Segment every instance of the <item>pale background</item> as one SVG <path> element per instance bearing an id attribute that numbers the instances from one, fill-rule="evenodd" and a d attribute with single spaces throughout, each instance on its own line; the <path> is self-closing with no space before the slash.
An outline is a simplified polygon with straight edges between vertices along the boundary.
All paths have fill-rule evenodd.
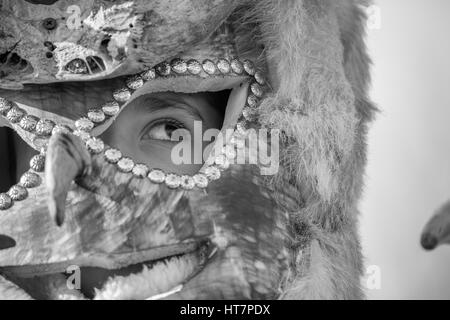
<path id="1" fill-rule="evenodd" d="M 440 248 L 434 252 L 428 253 L 422 250 L 419 244 L 421 230 L 433 211 L 450 196 L 450 0 L 379 0 L 375 2 L 381 8 L 381 29 L 369 31 L 367 41 L 374 64 L 371 97 L 382 111 L 371 128 L 369 138 L 369 152 L 365 193 L 361 205 L 361 233 L 367 265 L 379 265 L 381 272 L 381 290 L 368 290 L 369 298 L 376 299 L 450 299 L 450 246 Z"/>

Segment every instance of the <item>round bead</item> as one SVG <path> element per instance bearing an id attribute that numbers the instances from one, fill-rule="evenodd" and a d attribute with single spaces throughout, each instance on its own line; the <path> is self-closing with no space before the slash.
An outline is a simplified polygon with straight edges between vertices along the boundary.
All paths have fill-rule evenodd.
<path id="1" fill-rule="evenodd" d="M 211 181 L 218 180 L 220 177 L 221 176 L 220 171 L 217 167 L 213 166 L 208 166 L 210 167 L 205 168 L 204 173 L 209 180 Z"/>
<path id="2" fill-rule="evenodd" d="M 45 153 L 48 147 L 48 139 L 41 137 L 35 136 L 37 137 L 34 137 L 32 142 L 34 147 L 37 149 L 42 150 L 43 150 L 43 153 Z"/>
<path id="3" fill-rule="evenodd" d="M 31 172 L 27 172 L 23 174 L 20 180 L 20 185 L 26 188 L 34 188 L 40 185 L 41 183 L 41 179 L 39 175 L 35 173 Z"/>
<path id="4" fill-rule="evenodd" d="M 13 103 L 5 99 L 0 97 L 0 114 L 4 115 L 13 107 Z"/>
<path id="5" fill-rule="evenodd" d="M 45 168 L 45 156 L 40 154 L 32 157 L 30 161 L 30 168 L 35 171 L 38 172 L 43 172 Z"/>
<path id="6" fill-rule="evenodd" d="M 56 125 L 52 130 L 52 134 L 63 133 L 69 133 L 71 132 L 71 128 L 67 127 L 69 126 L 63 125 Z"/>
<path id="7" fill-rule="evenodd" d="M 224 155 L 225 155 L 227 159 L 231 160 L 236 158 L 237 154 L 236 150 L 234 145 L 226 145 L 223 149 L 222 151 Z"/>
<path id="8" fill-rule="evenodd" d="M 123 158 L 121 158 L 117 163 L 117 165 L 120 171 L 127 173 L 131 172 L 134 166 L 134 162 L 131 158 L 125 157 Z"/>
<path id="9" fill-rule="evenodd" d="M 90 120 L 95 123 L 100 123 L 104 121 L 106 117 L 103 111 L 98 109 L 91 109 L 93 110 L 89 110 L 87 115 L 88 115 L 89 120 Z"/>
<path id="10" fill-rule="evenodd" d="M 257 71 L 254 76 L 255 79 L 257 83 L 259 83 L 261 85 L 265 85 L 266 82 L 261 72 Z"/>
<path id="11" fill-rule="evenodd" d="M 168 174 L 165 179 L 165 183 L 169 188 L 173 189 L 178 188 L 181 184 L 181 177 L 175 174 Z"/>
<path id="12" fill-rule="evenodd" d="M 94 124 L 90 119 L 86 118 L 79 118 L 75 123 L 75 127 L 80 131 L 88 132 L 92 130 L 94 128 Z"/>
<path id="13" fill-rule="evenodd" d="M 144 83 L 144 80 L 138 75 L 134 75 L 126 80 L 126 86 L 132 90 L 136 90 L 142 87 Z"/>
<path id="14" fill-rule="evenodd" d="M 95 154 L 101 153 L 104 149 L 104 145 L 103 141 L 97 138 L 91 138 L 87 140 L 86 145 L 89 151 Z"/>
<path id="15" fill-rule="evenodd" d="M 235 136 L 234 134 L 230 140 L 230 144 L 234 146 L 235 146 L 236 149 L 241 150 L 245 148 L 246 144 L 245 137 L 240 136 L 235 134 Z"/>
<path id="16" fill-rule="evenodd" d="M 145 81 L 147 81 L 152 80 L 156 78 L 156 73 L 154 68 L 149 68 L 151 69 L 146 70 L 141 73 L 141 78 Z"/>
<path id="17" fill-rule="evenodd" d="M 248 135 L 248 131 L 245 123 L 243 122 L 238 122 L 236 126 L 236 128 L 235 132 L 238 136 L 242 137 L 246 137 Z"/>
<path id="18" fill-rule="evenodd" d="M 244 68 L 242 64 L 239 60 L 235 59 L 234 58 L 231 62 L 231 68 L 234 73 L 239 74 L 239 75 L 243 73 L 244 69 Z"/>
<path id="19" fill-rule="evenodd" d="M 259 101 L 257 97 L 255 95 L 251 94 L 250 94 L 247 99 L 247 103 L 249 107 L 254 108 L 256 107 Z"/>
<path id="20" fill-rule="evenodd" d="M 213 165 L 215 160 L 216 149 L 215 146 L 204 162 L 204 165 L 209 166 Z"/>
<path id="21" fill-rule="evenodd" d="M 230 165 L 229 161 L 225 155 L 223 154 L 219 155 L 215 158 L 215 164 L 219 169 L 224 170 L 228 169 Z"/>
<path id="22" fill-rule="evenodd" d="M 13 201 L 11 197 L 8 194 L 4 193 L 0 193 L 0 210 L 6 210 L 12 207 L 13 203 Z"/>
<path id="23" fill-rule="evenodd" d="M 216 72 L 216 66 L 213 61 L 207 59 L 203 61 L 202 66 L 203 69 L 207 74 L 212 75 Z"/>
<path id="24" fill-rule="evenodd" d="M 19 122 L 22 117 L 26 115 L 26 112 L 22 109 L 16 106 L 13 106 L 7 113 L 6 117 L 11 123 L 15 123 Z"/>
<path id="25" fill-rule="evenodd" d="M 183 60 L 178 58 L 171 60 L 171 66 L 173 71 L 178 74 L 182 74 L 186 73 L 187 69 L 187 63 Z"/>
<path id="26" fill-rule="evenodd" d="M 150 171 L 150 173 L 148 175 L 149 180 L 154 183 L 158 183 L 159 184 L 164 182 L 166 176 L 164 172 L 158 169 L 157 169 Z"/>
<path id="27" fill-rule="evenodd" d="M 107 162 L 115 164 L 116 163 L 122 158 L 122 152 L 116 149 L 113 148 L 106 150 L 104 154 L 107 161 Z"/>
<path id="28" fill-rule="evenodd" d="M 194 180 L 193 177 L 185 175 L 183 176 L 181 176 L 181 182 L 180 184 L 183 189 L 188 190 L 192 190 L 195 186 L 196 185 Z"/>
<path id="29" fill-rule="evenodd" d="M 76 130 L 72 133 L 77 136 L 81 139 L 81 140 L 85 142 L 91 138 L 91 137 L 88 132 L 79 130 Z"/>
<path id="30" fill-rule="evenodd" d="M 40 153 L 42 154 L 46 154 L 48 147 L 48 143 L 42 143 L 42 146 L 40 148 Z"/>
<path id="31" fill-rule="evenodd" d="M 256 119 L 256 114 L 255 110 L 247 106 L 246 108 L 245 106 L 242 112 L 243 117 L 247 120 L 247 121 L 252 122 Z"/>
<path id="32" fill-rule="evenodd" d="M 253 94 L 257 97 L 260 98 L 262 97 L 264 92 L 261 86 L 256 82 L 255 82 L 251 84 L 250 89 Z"/>
<path id="33" fill-rule="evenodd" d="M 143 178 L 147 176 L 149 170 L 147 166 L 143 164 L 137 164 L 133 167 L 132 171 L 133 175 L 137 176 L 135 177 Z"/>
<path id="34" fill-rule="evenodd" d="M 217 63 L 217 67 L 219 71 L 223 74 L 227 74 L 229 73 L 231 68 L 229 63 L 228 60 L 224 59 L 219 59 Z"/>
<path id="35" fill-rule="evenodd" d="M 169 63 L 167 62 L 163 62 L 154 67 L 156 71 L 160 76 L 169 76 L 171 73 L 171 67 Z"/>
<path id="36" fill-rule="evenodd" d="M 188 72 L 194 75 L 198 75 L 202 70 L 202 65 L 196 60 L 192 60 L 194 59 L 187 61 L 187 68 Z"/>
<path id="37" fill-rule="evenodd" d="M 113 101 L 105 103 L 102 107 L 102 111 L 103 111 L 105 115 L 110 116 L 114 116 L 118 114 L 120 110 L 120 107 L 118 103 L 119 102 Z"/>
<path id="38" fill-rule="evenodd" d="M 131 97 L 131 92 L 128 90 L 130 89 L 123 88 L 115 91 L 114 90 L 113 97 L 117 102 L 124 102 L 128 101 Z"/>
<path id="39" fill-rule="evenodd" d="M 208 185 L 208 179 L 206 175 L 201 173 L 200 173 L 193 176 L 193 181 L 194 179 L 195 184 L 198 188 L 202 188 L 202 189 L 207 187 Z"/>
<path id="40" fill-rule="evenodd" d="M 254 65 L 250 60 L 246 60 L 243 62 L 243 66 L 246 73 L 253 76 L 255 74 L 256 70 Z"/>
<path id="41" fill-rule="evenodd" d="M 10 196 L 13 201 L 21 201 L 27 198 L 28 194 L 28 192 L 26 188 L 22 186 L 18 185 L 14 185 L 16 186 L 11 187 L 9 191 L 8 190 L 8 195 Z"/>
<path id="42" fill-rule="evenodd" d="M 26 116 L 22 117 L 19 123 L 19 126 L 26 131 L 31 132 L 36 128 L 36 125 L 39 120 L 37 117 L 30 115 L 24 115 Z"/>
<path id="43" fill-rule="evenodd" d="M 55 124 L 53 121 L 46 119 L 40 119 L 36 125 L 36 126 L 35 130 L 37 134 L 43 136 L 47 136 L 51 135 L 55 126 Z"/>

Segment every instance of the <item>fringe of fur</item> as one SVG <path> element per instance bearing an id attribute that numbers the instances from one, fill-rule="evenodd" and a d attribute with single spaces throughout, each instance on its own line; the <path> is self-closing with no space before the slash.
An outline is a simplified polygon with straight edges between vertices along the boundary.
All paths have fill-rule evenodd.
<path id="1" fill-rule="evenodd" d="M 274 93 L 264 100 L 259 107 L 259 119 L 263 126 L 283 129 L 284 145 L 280 151 L 280 162 L 284 170 L 271 181 L 276 188 L 284 189 L 288 180 L 300 190 L 299 207 L 291 212 L 294 232 L 293 238 L 302 240 L 292 244 L 297 258 L 293 263 L 294 271 L 291 285 L 287 287 L 283 298 L 292 299 L 350 299 L 364 297 L 359 283 L 362 272 L 362 260 L 357 233 L 357 201 L 361 193 L 365 161 L 365 139 L 367 123 L 371 120 L 375 109 L 366 96 L 369 83 L 369 61 L 363 39 L 365 15 L 360 6 L 369 4 L 364 0 L 254 0 L 251 8 L 245 8 L 245 14 L 242 18 L 244 34 L 257 25 L 259 32 L 252 35 L 263 45 Z"/>

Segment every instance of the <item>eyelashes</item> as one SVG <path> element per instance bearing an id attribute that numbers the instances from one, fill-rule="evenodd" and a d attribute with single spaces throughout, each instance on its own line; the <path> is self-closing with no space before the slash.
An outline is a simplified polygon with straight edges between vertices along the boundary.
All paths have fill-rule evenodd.
<path id="1" fill-rule="evenodd" d="M 166 118 L 162 119 L 159 119 L 147 125 L 141 138 L 144 141 L 149 140 L 172 141 L 172 136 L 175 131 L 179 129 L 186 129 L 186 125 L 180 121 L 172 118 Z"/>

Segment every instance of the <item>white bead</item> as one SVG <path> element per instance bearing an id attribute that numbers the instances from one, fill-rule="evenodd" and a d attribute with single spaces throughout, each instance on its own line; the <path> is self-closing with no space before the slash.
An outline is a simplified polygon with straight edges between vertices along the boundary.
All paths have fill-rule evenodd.
<path id="1" fill-rule="evenodd" d="M 51 134 L 64 133 L 70 133 L 71 131 L 71 130 L 68 126 L 62 125 L 56 125 L 52 130 Z"/>
<path id="2" fill-rule="evenodd" d="M 225 59 L 219 59 L 219 61 L 217 63 L 217 67 L 219 71 L 223 74 L 228 74 L 230 72 L 231 66 L 230 68 L 230 63 Z"/>
<path id="3" fill-rule="evenodd" d="M 147 176 L 149 170 L 147 166 L 143 164 L 137 164 L 133 167 L 132 172 L 136 177 L 143 178 Z"/>
<path id="4" fill-rule="evenodd" d="M 190 190 L 194 188 L 195 186 L 196 185 L 194 180 L 193 177 L 185 175 L 183 176 L 181 176 L 181 187 L 186 190 Z"/>
<path id="5" fill-rule="evenodd" d="M 260 98 L 262 97 L 264 92 L 261 86 L 256 82 L 253 82 L 250 87 L 251 91 L 256 97 Z"/>
<path id="6" fill-rule="evenodd" d="M 114 99 L 119 102 L 124 102 L 128 101 L 131 97 L 131 92 L 126 88 L 122 88 L 124 89 L 119 89 L 114 92 L 113 95 Z"/>
<path id="7" fill-rule="evenodd" d="M 35 130 L 36 126 L 36 125 L 39 120 L 37 117 L 30 115 L 25 115 L 25 116 L 21 118 L 19 125 L 20 127 L 26 131 L 31 132 Z"/>
<path id="8" fill-rule="evenodd" d="M 202 65 L 196 60 L 189 60 L 187 63 L 187 69 L 191 74 L 196 75 L 200 73 L 202 69 Z"/>
<path id="9" fill-rule="evenodd" d="M 239 60 L 235 59 L 234 58 L 231 62 L 231 68 L 234 73 L 239 74 L 239 75 L 243 73 L 244 69 L 242 64 Z"/>
<path id="10" fill-rule="evenodd" d="M 228 158 L 226 159 L 232 160 L 236 158 L 237 154 L 236 150 L 234 145 L 227 144 L 223 149 L 223 154 Z"/>
<path id="11" fill-rule="evenodd" d="M 236 126 L 235 134 L 240 137 L 243 138 L 248 136 L 248 131 L 246 127 L 245 123 L 241 122 L 238 122 Z"/>
<path id="12" fill-rule="evenodd" d="M 233 135 L 229 143 L 234 146 L 235 146 L 236 149 L 241 150 L 245 148 L 245 137 L 243 140 L 243 137 L 237 135 Z"/>
<path id="13" fill-rule="evenodd" d="M 186 73 L 187 69 L 187 63 L 183 60 L 178 58 L 171 60 L 171 67 L 174 72 L 180 74 L 182 74 Z"/>
<path id="14" fill-rule="evenodd" d="M 40 119 L 36 125 L 36 126 L 35 130 L 37 134 L 43 136 L 47 136 L 51 135 L 55 126 L 55 124 L 53 121 L 46 119 Z"/>
<path id="15" fill-rule="evenodd" d="M 247 99 L 247 103 L 249 107 L 254 108 L 257 106 L 259 100 L 258 99 L 255 95 L 251 94 L 250 94 Z"/>
<path id="16" fill-rule="evenodd" d="M 26 188 L 19 185 L 13 185 L 8 192 L 9 197 L 10 196 L 12 200 L 16 201 L 20 201 L 25 200 L 28 196 L 28 192 Z"/>
<path id="17" fill-rule="evenodd" d="M 14 105 L 13 103 L 1 97 L 0 98 L 0 114 L 5 115 Z"/>
<path id="18" fill-rule="evenodd" d="M 252 122 L 254 121 L 256 117 L 256 113 L 255 110 L 247 106 L 246 108 L 245 106 L 242 112 L 243 117 L 247 120 L 247 121 Z"/>
<path id="19" fill-rule="evenodd" d="M 22 117 L 26 115 L 26 112 L 22 109 L 16 106 L 13 106 L 7 113 L 6 117 L 11 123 L 15 123 L 19 122 Z"/>
<path id="20" fill-rule="evenodd" d="M 207 59 L 203 61 L 202 66 L 203 69 L 207 74 L 212 75 L 216 72 L 216 65 L 212 61 Z"/>
<path id="21" fill-rule="evenodd" d="M 179 187 L 181 183 L 181 177 L 177 175 L 173 174 L 168 174 L 165 179 L 165 183 L 169 188 L 174 189 Z"/>
<path id="22" fill-rule="evenodd" d="M 45 168 L 45 156 L 40 154 L 32 157 L 30 161 L 30 168 L 35 171 L 38 172 L 43 172 Z"/>
<path id="23" fill-rule="evenodd" d="M 261 85 L 265 85 L 266 81 L 264 77 L 261 72 L 257 71 L 254 76 L 255 80 Z"/>
<path id="24" fill-rule="evenodd" d="M 134 163 L 132 159 L 125 157 L 123 158 L 121 158 L 117 163 L 117 165 L 120 171 L 127 173 L 131 172 L 134 166 Z"/>
<path id="25" fill-rule="evenodd" d="M 193 181 L 194 179 L 195 184 L 198 188 L 202 188 L 202 189 L 207 187 L 208 185 L 208 179 L 206 175 L 201 173 L 200 173 L 193 176 Z"/>
<path id="26" fill-rule="evenodd" d="M 223 154 L 219 155 L 215 158 L 215 164 L 219 169 L 224 170 L 228 169 L 230 165 L 229 161 L 225 155 Z"/>
<path id="27" fill-rule="evenodd" d="M 20 185 L 26 188 L 34 188 L 40 185 L 41 183 L 41 179 L 39 175 L 35 173 L 31 172 L 27 172 L 23 174 L 20 180 Z"/>
<path id="28" fill-rule="evenodd" d="M 0 210 L 6 210 L 12 207 L 13 203 L 13 201 L 11 197 L 8 194 L 4 193 L 0 193 Z"/>
<path id="29" fill-rule="evenodd" d="M 120 107 L 118 103 L 119 102 L 113 101 L 105 103 L 102 107 L 102 111 L 103 111 L 105 115 L 110 116 L 114 116 L 118 114 L 120 110 Z"/>
<path id="30" fill-rule="evenodd" d="M 220 171 L 217 167 L 213 166 L 210 166 L 204 169 L 204 173 L 210 181 L 213 181 L 219 179 L 221 175 Z"/>
<path id="31" fill-rule="evenodd" d="M 98 109 L 96 109 L 88 111 L 88 117 L 92 122 L 96 123 L 100 123 L 104 121 L 106 117 L 103 111 Z"/>
<path id="32" fill-rule="evenodd" d="M 140 76 L 136 75 L 127 79 L 126 82 L 127 87 L 131 89 L 132 90 L 136 90 L 142 87 L 144 83 L 144 81 Z"/>
<path id="33" fill-rule="evenodd" d="M 97 138 L 91 138 L 87 140 L 86 145 L 89 151 L 95 154 L 101 153 L 104 149 L 104 145 L 103 141 Z"/>
<path id="34" fill-rule="evenodd" d="M 245 69 L 246 73 L 253 76 L 254 75 L 256 71 L 253 63 L 249 60 L 245 60 L 243 63 L 244 71 Z"/>
<path id="35" fill-rule="evenodd" d="M 156 72 L 161 76 L 169 76 L 171 73 L 171 67 L 169 63 L 165 61 L 155 66 L 155 68 Z"/>
<path id="36" fill-rule="evenodd" d="M 73 133 L 74 135 L 79 137 L 82 141 L 86 142 L 87 140 L 91 138 L 90 134 L 88 132 L 79 130 L 75 130 Z"/>
<path id="37" fill-rule="evenodd" d="M 159 183 L 157 184 L 164 182 L 165 180 L 166 175 L 165 174 L 163 171 L 156 169 L 155 170 L 151 170 L 149 174 L 148 173 L 148 178 L 149 178 L 151 182 L 155 183 Z"/>
<path id="38" fill-rule="evenodd" d="M 122 154 L 119 150 L 111 148 L 111 149 L 106 150 L 104 154 L 107 161 L 107 162 L 115 164 L 116 163 L 122 158 Z"/>
<path id="39" fill-rule="evenodd" d="M 94 127 L 94 123 L 90 120 L 87 118 L 80 118 L 75 122 L 75 126 L 78 130 L 82 131 L 87 132 L 91 131 Z"/>
<path id="40" fill-rule="evenodd" d="M 141 78 L 145 81 L 147 81 L 152 80 L 156 78 L 156 73 L 154 68 L 149 68 L 151 69 L 146 70 L 141 73 Z"/>

